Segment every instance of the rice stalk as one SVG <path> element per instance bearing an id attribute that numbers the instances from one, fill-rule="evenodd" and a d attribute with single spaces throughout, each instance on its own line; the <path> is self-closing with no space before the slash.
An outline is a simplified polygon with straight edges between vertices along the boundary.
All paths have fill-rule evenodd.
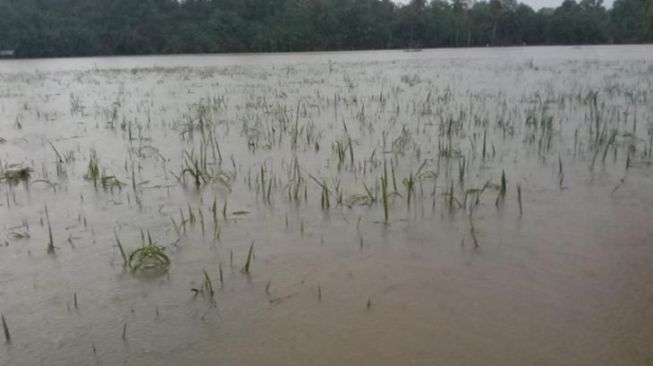
<path id="1" fill-rule="evenodd" d="M 252 242 L 249 249 L 245 265 L 244 266 L 241 271 L 241 272 L 245 274 L 249 274 L 250 273 L 250 269 L 252 257 L 253 255 L 254 241 L 252 241 Z"/>

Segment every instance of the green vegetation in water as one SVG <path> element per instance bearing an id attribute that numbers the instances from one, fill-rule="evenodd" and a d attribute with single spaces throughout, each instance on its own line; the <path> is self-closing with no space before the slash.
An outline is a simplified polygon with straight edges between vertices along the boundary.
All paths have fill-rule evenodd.
<path id="1" fill-rule="evenodd" d="M 6 342 L 9 343 L 11 342 L 11 337 L 8 324 L 3 314 L 1 315 L 3 328 L 5 339 Z"/>
<path id="2" fill-rule="evenodd" d="M 249 274 L 250 272 L 251 260 L 252 262 L 253 255 L 254 241 L 252 241 L 252 242 L 248 251 L 248 252 L 245 265 L 244 266 L 241 271 L 245 274 Z"/>
<path id="3" fill-rule="evenodd" d="M 404 179 L 404 184 L 406 187 L 406 202 L 409 209 L 411 205 L 411 200 L 415 192 L 415 180 L 413 176 L 413 174 L 410 174 L 408 178 Z"/>
<path id="4" fill-rule="evenodd" d="M 184 167 L 181 172 L 180 177 L 181 181 L 186 175 L 190 175 L 193 179 L 195 186 L 199 188 L 203 184 L 209 182 L 209 175 L 206 169 L 206 166 L 202 165 L 200 161 L 191 154 L 186 151 L 186 157 L 184 161 Z"/>
<path id="5" fill-rule="evenodd" d="M 476 234 L 476 230 L 474 225 L 473 214 L 473 209 L 470 209 L 469 217 L 470 227 L 470 234 L 472 238 L 474 246 L 475 249 L 479 248 L 479 245 L 478 240 Z"/>
<path id="6" fill-rule="evenodd" d="M 55 251 L 52 229 L 50 221 L 48 209 L 47 204 L 43 207 L 45 208 L 45 213 L 48 229 L 48 243 L 47 252 L 52 255 Z"/>
<path id="7" fill-rule="evenodd" d="M 204 280 L 204 282 L 202 288 L 202 292 L 207 294 L 208 296 L 213 297 L 215 293 L 211 279 L 206 270 L 203 270 Z"/>
<path id="8" fill-rule="evenodd" d="M 123 266 L 125 267 L 129 266 L 129 260 L 127 256 L 123 246 L 118 236 L 116 231 L 114 229 L 114 234 L 116 241 L 118 247 L 121 254 L 121 256 L 123 260 Z"/>
<path id="9" fill-rule="evenodd" d="M 91 151 L 89 158 L 89 162 L 87 166 L 87 171 L 84 177 L 86 179 L 93 182 L 94 188 L 97 189 L 99 185 L 104 190 L 111 190 L 115 188 L 121 189 L 125 184 L 120 181 L 114 176 L 110 175 L 106 175 L 101 171 L 96 151 Z"/>
<path id="10" fill-rule="evenodd" d="M 455 196 L 454 187 L 454 183 L 452 182 L 451 181 L 448 191 L 442 194 L 446 197 L 448 209 L 450 213 L 453 213 L 455 208 L 463 207 L 463 205 Z"/>
<path id="11" fill-rule="evenodd" d="M 266 295 L 269 295 L 270 294 L 271 280 L 272 279 L 269 279 L 265 287 L 265 291 Z"/>
<path id="12" fill-rule="evenodd" d="M 498 208 L 499 203 L 504 200 L 506 194 L 507 188 L 507 182 L 505 174 L 505 171 L 502 171 L 501 180 L 500 187 L 499 185 L 499 190 L 495 204 Z"/>
<path id="13" fill-rule="evenodd" d="M 122 186 L 126 185 L 120 181 L 114 176 L 110 176 L 102 175 L 101 178 L 101 185 L 104 191 L 105 190 L 110 190 L 114 188 L 118 188 L 119 190 Z"/>
<path id="14" fill-rule="evenodd" d="M 41 219 L 40 233 L 49 237 L 48 252 L 54 252 L 53 230 L 57 232 L 58 244 L 79 239 L 80 246 L 107 239 L 109 247 L 97 250 L 80 249 L 91 256 L 109 251 L 115 266 L 121 260 L 112 246 L 116 245 L 123 263 L 123 276 L 102 278 L 112 281 L 127 281 L 120 286 L 131 286 L 144 281 L 131 282 L 127 271 L 162 273 L 169 271 L 171 261 L 195 264 L 196 270 L 174 272 L 174 281 L 156 281 L 172 286 L 181 286 L 188 294 L 187 282 L 192 282 L 196 293 L 209 301 L 224 292 L 240 297 L 246 289 L 241 286 L 246 283 L 254 285 L 258 298 L 263 285 L 270 303 L 277 303 L 288 297 L 275 298 L 271 296 L 291 289 L 303 270 L 320 260 L 325 260 L 325 270 L 333 269 L 336 247 L 325 243 L 341 242 L 348 247 L 344 259 L 351 259 L 356 245 L 372 260 L 362 263 L 347 261 L 345 271 L 360 265 L 371 268 L 383 263 L 375 259 L 400 252 L 377 247 L 381 236 L 394 240 L 400 237 L 398 251 L 441 231 L 443 240 L 461 234 L 468 243 L 462 254 L 484 242 L 484 251 L 490 253 L 497 249 L 492 230 L 498 219 L 507 220 L 502 213 L 503 208 L 516 216 L 517 203 L 520 217 L 523 213 L 521 184 L 531 183 L 530 192 L 537 195 L 547 184 L 556 187 L 557 180 L 546 179 L 558 174 L 561 188 L 565 172 L 571 179 L 567 182 L 583 182 L 578 177 L 577 164 L 586 164 L 597 153 L 596 164 L 603 162 L 607 179 L 616 179 L 611 169 L 616 168 L 621 177 L 624 161 L 630 169 L 628 181 L 637 182 L 637 176 L 650 160 L 652 143 L 645 144 L 641 132 L 635 137 L 629 136 L 619 128 L 619 134 L 611 133 L 610 123 L 620 127 L 626 123 L 604 112 L 598 139 L 592 129 L 590 144 L 585 143 L 583 120 L 570 118 L 586 112 L 565 90 L 560 91 L 561 104 L 576 106 L 568 108 L 531 107 L 531 95 L 498 95 L 497 100 L 507 112 L 493 121 L 494 102 L 479 103 L 487 96 L 475 96 L 460 86 L 444 91 L 433 87 L 433 99 L 413 98 L 429 88 L 426 77 L 406 77 L 406 83 L 425 83 L 413 89 L 385 82 L 380 86 L 379 97 L 367 95 L 370 87 L 366 85 L 347 94 L 324 95 L 321 88 L 307 103 L 300 102 L 295 116 L 284 108 L 293 97 L 303 98 L 303 89 L 298 97 L 281 86 L 271 94 L 287 96 L 283 101 L 255 93 L 252 98 L 241 98 L 235 86 L 234 98 L 228 105 L 232 112 L 211 105 L 217 116 L 206 115 L 201 122 L 184 120 L 186 131 L 179 144 L 174 114 L 186 110 L 185 99 L 171 105 L 164 117 L 154 116 L 156 124 L 150 129 L 140 114 L 129 115 L 132 105 L 125 106 L 125 117 L 116 117 L 117 124 L 122 118 L 128 130 L 133 124 L 136 135 L 113 131 L 105 141 L 96 140 L 93 134 L 85 135 L 93 142 L 58 139 L 62 149 L 82 149 L 90 144 L 112 144 L 130 147 L 127 151 L 111 151 L 110 159 L 99 159 L 95 152 L 76 164 L 69 164 L 67 154 L 60 155 L 54 148 L 58 164 L 64 160 L 71 174 L 52 187 L 57 196 L 45 206 L 45 213 L 36 206 L 32 216 L 25 216 L 24 224 L 7 223 L 7 242 L 23 238 L 28 243 L 29 233 L 27 222 Z M 2 208 L 14 205 L 15 218 L 20 217 L 30 199 L 45 192 L 32 181 L 33 189 L 28 192 L 21 187 L 4 189 Z M 198 142 L 200 132 L 204 135 L 219 134 L 225 138 L 224 152 L 233 165 L 233 195 L 217 177 L 223 173 L 222 156 L 216 141 L 212 153 L 204 137 Z M 165 248 L 154 243 L 149 233 L 141 229 L 141 243 L 129 241 L 122 228 L 146 225 L 157 228 L 157 241 L 167 243 L 166 235 L 176 235 L 176 241 Z M 131 188 L 117 194 L 100 194 L 92 188 L 90 180 L 97 190 L 121 185 L 114 177 L 104 175 L 101 163 L 114 163 L 105 167 L 131 179 Z M 189 83 L 196 83 L 193 72 L 202 74 L 202 80 L 214 77 L 217 91 L 223 75 L 210 68 L 181 68 Z M 254 272 L 254 240 L 248 248 L 245 243 L 269 234 L 263 241 L 266 256 L 272 258 Z M 323 112 L 332 102 L 338 116 L 336 121 L 348 119 L 356 113 L 357 120 L 345 127 L 346 137 L 337 129 L 330 129 L 331 111 Z M 323 276 L 312 276 L 301 291 L 309 291 L 310 300 L 322 300 L 323 292 L 319 280 L 325 281 Z M 154 70 L 132 71 L 137 76 L 160 78 L 165 86 L 167 73 L 177 76 L 178 69 Z M 35 173 L 47 180 L 47 169 L 53 170 L 52 154 L 49 150 L 42 161 L 33 161 L 28 165 L 42 168 Z M 572 159 L 567 121 L 579 123 L 580 143 L 575 143 Z M 508 181 L 504 168 L 514 175 L 517 202 L 506 197 Z M 76 255 L 57 247 L 57 257 L 50 256 L 50 260 L 70 262 Z M 164 109 L 159 99 L 133 101 L 143 108 Z M 163 299 L 166 313 L 171 314 L 188 303 L 170 303 Z M 372 300 L 361 296 L 355 301 L 361 309 L 372 307 Z M 283 268 L 287 261 L 280 256 L 299 254 L 292 268 Z M 182 170 L 177 183 L 170 174 L 169 165 Z M 525 108 L 533 110 L 523 127 L 523 103 L 529 103 Z M 135 153 L 159 150 L 153 144 L 161 146 L 161 153 L 170 157 Z M 247 94 L 251 93 L 249 69 L 243 69 L 247 82 Z M 331 293 L 337 293 L 342 286 L 329 280 Z M 244 153 L 245 138 L 256 147 Z M 312 149 L 321 137 L 320 143 L 333 149 Z M 78 307 L 76 291 L 68 307 Z M 240 278 L 231 282 L 223 277 L 235 273 Z M 542 212 L 539 207 L 531 207 L 533 218 Z M 29 250 L 27 245 L 10 244 L 19 250 Z M 127 318 L 139 325 L 137 312 Z M 546 108 L 554 115 L 556 123 L 551 123 L 552 117 L 543 112 Z M 234 249 L 242 262 L 234 265 Z M 112 306 L 111 312 L 124 311 L 123 307 Z M 85 215 L 91 215 L 92 223 L 87 227 Z M 98 258 L 89 257 L 85 263 L 96 263 Z M 138 208 L 133 206 L 134 199 L 143 201 Z M 145 150 L 141 141 L 147 141 L 151 148 Z M 75 287 L 83 298 L 86 290 Z M 377 69 L 384 69 L 388 66 L 382 61 Z M 119 333 L 119 320 L 112 332 Z M 53 220 L 51 224 L 48 210 L 53 210 Z M 507 231 L 514 230 L 513 225 L 504 225 Z M 115 225 L 113 242 L 110 225 Z M 383 305 L 379 316 L 384 316 L 386 309 Z M 357 215 L 356 231 L 351 230 Z M 90 303 L 80 308 L 88 312 Z M 537 101 L 538 105 L 557 103 Z M 222 261 L 228 266 L 223 274 Z M 85 172 L 88 182 L 80 179 Z M 313 246 L 319 236 L 320 246 Z M 390 271 L 397 271 L 398 266 L 391 266 Z M 285 231 L 281 223 L 285 214 Z M 122 331 L 125 339 L 127 322 Z M 126 89 L 132 88 L 127 78 Z M 20 316 L 11 316 L 16 323 Z M 199 314 L 193 308 L 190 315 Z M 570 108 L 575 114 L 566 115 Z M 351 83 L 366 81 L 352 79 Z M 405 231 L 411 233 L 403 240 Z M 224 280 L 230 283 L 225 290 Z M 91 192 L 91 200 L 84 200 Z M 382 224 L 367 226 L 371 222 Z M 170 253 L 173 245 L 178 249 Z M 345 66 L 334 63 L 336 68 Z M 295 71 L 289 66 L 289 74 Z"/>
<path id="15" fill-rule="evenodd" d="M 320 186 L 321 190 L 321 199 L 320 197 L 321 206 L 322 210 L 328 211 L 329 210 L 331 205 L 330 201 L 331 191 L 328 187 L 326 181 L 320 181 L 316 178 L 311 175 L 310 177 Z"/>
<path id="16" fill-rule="evenodd" d="M 522 202 L 522 195 L 521 184 L 518 184 L 517 187 L 517 194 L 519 209 L 519 216 L 521 217 L 523 213 Z"/>
<path id="17" fill-rule="evenodd" d="M 85 179 L 93 181 L 94 187 L 97 188 L 97 184 L 100 177 L 100 170 L 96 152 L 92 150 L 89 157 L 89 162 L 87 167 L 87 171 L 85 175 Z"/>
<path id="18" fill-rule="evenodd" d="M 140 248 L 133 251 L 128 258 L 128 264 L 130 269 L 134 272 L 138 272 L 143 273 L 147 272 L 158 273 L 166 273 L 171 263 L 169 257 L 164 253 L 165 248 L 154 243 L 151 238 L 151 237 L 148 231 L 148 244 Z"/>
<path id="19" fill-rule="evenodd" d="M 5 182 L 10 185 L 16 185 L 20 183 L 26 184 L 29 183 L 30 178 L 33 171 L 30 167 L 16 167 L 14 168 L 9 168 L 1 172 L 0 173 L 0 182 Z"/>
<path id="20" fill-rule="evenodd" d="M 386 164 L 384 160 L 384 165 L 383 174 L 381 178 L 381 195 L 383 207 L 384 217 L 384 222 L 388 224 L 389 218 L 389 206 L 388 183 L 388 174 Z"/>

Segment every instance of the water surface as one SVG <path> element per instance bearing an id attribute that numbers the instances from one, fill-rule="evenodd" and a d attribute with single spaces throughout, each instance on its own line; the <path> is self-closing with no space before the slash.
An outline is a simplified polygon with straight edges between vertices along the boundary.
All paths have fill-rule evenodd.
<path id="1" fill-rule="evenodd" d="M 653 160 L 651 156 L 653 129 L 653 48 L 649 46 L 604 46 L 321 53 L 254 55 L 127 57 L 0 61 L 0 162 L 3 174 L 21 167 L 33 169 L 29 184 L 0 182 L 0 309 L 10 329 L 11 342 L 0 345 L 0 365 L 123 364 L 350 365 L 641 365 L 653 363 L 653 228 Z M 147 232 L 172 260 L 166 275 L 142 275 L 126 269 L 114 236 L 118 236 L 128 254 L 145 244 Z M 106 185 L 88 179 L 89 160 L 94 154 Z M 199 188 L 189 172 L 195 161 L 204 168 Z M 252 242 L 254 251 L 248 274 L 242 271 Z M 211 280 L 214 296 L 207 294 L 204 270 Z M 48 253 L 48 220 L 55 252 Z M 383 178 L 386 185 L 387 220 L 384 213 Z"/>

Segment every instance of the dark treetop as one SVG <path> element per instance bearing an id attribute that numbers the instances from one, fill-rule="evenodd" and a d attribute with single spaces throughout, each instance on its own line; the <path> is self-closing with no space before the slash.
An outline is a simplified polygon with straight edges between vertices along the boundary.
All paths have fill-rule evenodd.
<path id="1" fill-rule="evenodd" d="M 600 0 L 566 0 L 556 9 L 547 8 L 536 11 L 513 0 L 466 1 L 414 0 L 408 5 L 399 5 L 387 0 L 74 0 L 0 0 L 0 50 L 14 49 L 17 57 L 34 57 L 139 54 L 304 51 L 364 49 L 564 44 L 639 43 L 653 41 L 653 0 L 616 0 L 612 9 L 605 9 Z"/>

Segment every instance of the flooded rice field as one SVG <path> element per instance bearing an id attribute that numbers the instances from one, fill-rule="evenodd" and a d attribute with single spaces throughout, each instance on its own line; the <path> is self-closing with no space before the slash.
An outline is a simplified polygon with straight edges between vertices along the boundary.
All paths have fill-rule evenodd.
<path id="1" fill-rule="evenodd" d="M 443 50 L 225 56 L 138 57 L 0 61 L 0 305 L 4 335 L 0 337 L 0 365 L 653 365 L 653 50 L 652 46 Z"/>

